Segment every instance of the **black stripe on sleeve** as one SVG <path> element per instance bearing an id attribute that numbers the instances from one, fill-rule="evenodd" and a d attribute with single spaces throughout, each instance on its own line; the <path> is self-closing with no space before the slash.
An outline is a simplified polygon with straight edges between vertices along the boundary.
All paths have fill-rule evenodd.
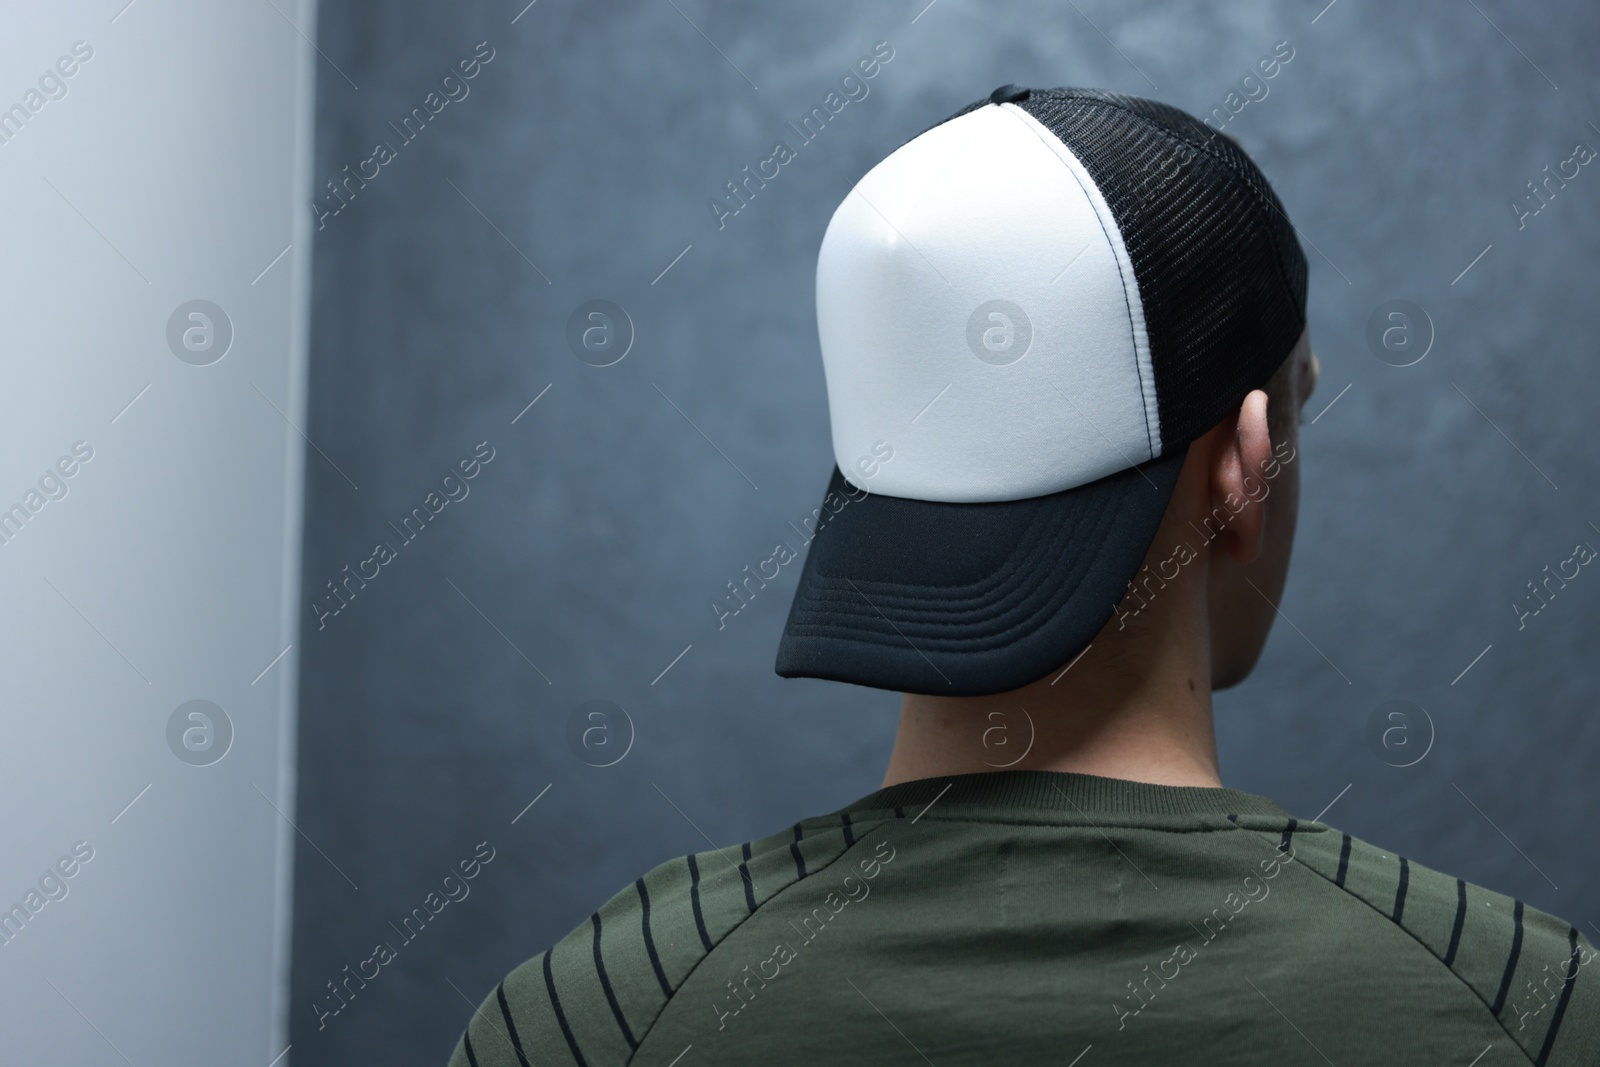
<path id="1" fill-rule="evenodd" d="M 714 947 L 705 925 L 700 899 L 699 887 L 700 879 L 698 867 L 694 855 L 690 854 L 686 858 L 688 868 L 691 878 L 691 897 L 692 909 L 699 936 L 706 951 L 710 952 Z"/>
<path id="2" fill-rule="evenodd" d="M 1238 820 L 1238 815 L 1234 813 L 1229 813 L 1225 817 L 1236 824 Z"/>
<path id="3" fill-rule="evenodd" d="M 1342 836 L 1342 843 L 1339 863 L 1336 874 L 1335 885 L 1343 889 L 1348 871 L 1348 867 L 1352 846 L 1352 837 L 1345 832 Z"/>
<path id="4" fill-rule="evenodd" d="M 1520 953 L 1524 930 L 1523 925 L 1524 904 L 1520 899 L 1515 901 L 1514 912 L 1514 933 L 1512 946 L 1496 999 L 1491 1009 L 1492 1013 L 1498 1016 L 1505 1004 Z"/>
<path id="5" fill-rule="evenodd" d="M 1292 852 L 1292 846 L 1291 839 L 1297 827 L 1297 819 L 1290 818 L 1284 830 L 1278 849 L 1280 853 Z"/>
<path id="6" fill-rule="evenodd" d="M 743 858 L 738 867 L 738 871 L 741 876 L 748 910 L 753 914 L 757 908 L 753 887 L 753 881 L 748 869 L 748 862 L 752 857 L 751 845 L 747 842 L 742 845 Z"/>
<path id="7" fill-rule="evenodd" d="M 1544 1067 L 1552 1049 L 1570 998 L 1577 974 L 1582 962 L 1578 948 L 1578 933 L 1574 927 L 1569 927 L 1569 943 L 1571 950 L 1568 971 L 1564 980 L 1562 992 L 1548 1031 L 1535 1063 L 1537 1067 Z"/>
<path id="8" fill-rule="evenodd" d="M 543 972 L 549 998 L 561 1030 L 572 1054 L 579 1067 L 587 1067 L 587 1063 L 577 1043 L 560 1003 L 555 987 L 552 972 L 550 951 L 544 954 Z M 517 1052 L 524 1067 L 531 1067 L 526 1059 L 518 1042 Z M 510 1018 L 502 991 L 501 996 L 501 1006 L 509 1024 Z M 515 1042 L 515 1031 L 512 1036 Z"/>
<path id="9" fill-rule="evenodd" d="M 1458 877 L 1457 881 L 1458 895 L 1458 904 L 1447 952 L 1443 959 L 1443 963 L 1448 967 L 1452 965 L 1459 946 L 1467 911 L 1467 900 L 1466 883 Z"/>
<path id="10" fill-rule="evenodd" d="M 796 865 L 799 878 L 804 879 L 807 875 L 807 869 L 802 855 L 797 845 L 802 839 L 802 827 L 798 822 L 794 828 L 794 841 L 790 845 L 790 851 Z"/>
<path id="11" fill-rule="evenodd" d="M 643 938 L 652 967 L 663 992 L 669 999 L 672 995 L 673 991 L 666 977 L 654 942 L 650 921 L 650 903 L 648 893 L 642 877 L 636 880 L 636 888 L 641 902 L 642 916 L 641 921 Z"/>
<path id="12" fill-rule="evenodd" d="M 613 1014 L 631 1050 L 636 1050 L 638 1045 L 617 1000 L 604 965 L 601 948 L 601 921 L 598 911 L 592 915 L 591 921 L 593 930 L 592 947 L 595 968 L 604 993 Z"/>
<path id="13" fill-rule="evenodd" d="M 519 1036 L 506 999 L 502 983 L 497 986 L 496 993 L 500 1009 L 514 1050 L 522 1067 L 531 1067 L 522 1047 Z M 555 994 L 550 972 L 549 954 L 547 951 L 544 962 L 546 981 L 552 1003 L 555 1003 Z M 560 1010 L 557 1006 L 558 1018 Z M 564 1018 L 562 1024 L 565 1030 Z M 573 1050 L 576 1054 L 576 1045 Z"/>
<path id="14" fill-rule="evenodd" d="M 1409 876 L 1409 865 L 1407 859 L 1401 855 L 1399 859 L 1399 877 L 1397 891 L 1392 919 L 1397 924 L 1401 922 L 1408 888 Z"/>
<path id="15" fill-rule="evenodd" d="M 897 819 L 906 817 L 902 806 L 897 806 L 893 809 Z"/>
<path id="16" fill-rule="evenodd" d="M 464 1033 L 463 1036 L 463 1048 L 468 1061 L 469 1067 L 479 1067 L 469 1035 Z"/>
<path id="17" fill-rule="evenodd" d="M 841 812 L 844 838 L 847 849 L 855 843 L 855 838 L 851 828 L 851 820 L 848 812 Z"/>

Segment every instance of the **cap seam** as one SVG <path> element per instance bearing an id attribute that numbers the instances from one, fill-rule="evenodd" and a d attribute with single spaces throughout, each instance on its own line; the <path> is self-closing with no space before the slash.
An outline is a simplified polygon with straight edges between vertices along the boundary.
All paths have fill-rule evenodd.
<path id="1" fill-rule="evenodd" d="M 1062 161 L 1062 166 L 1072 177 L 1089 203 L 1113 256 L 1119 275 L 1124 297 L 1124 304 L 1128 319 L 1130 343 L 1133 347 L 1134 367 L 1140 390 L 1140 409 L 1144 420 L 1149 458 L 1154 459 L 1159 455 L 1150 423 L 1148 397 L 1154 396 L 1154 382 L 1150 383 L 1150 389 L 1147 394 L 1143 367 L 1140 359 L 1136 328 L 1133 319 L 1133 311 L 1128 294 L 1129 279 L 1124 271 L 1122 260 L 1116 253 L 1116 246 L 1107 230 L 1107 225 L 1094 198 L 1083 187 L 1083 181 L 1074 169 Z M 1015 102 L 994 105 L 1003 110 L 1012 109 L 1025 115 L 1029 121 L 1017 120 L 1040 141 L 1043 146 L 1059 159 L 1059 155 L 1040 135 L 1041 124 L 1038 119 Z M 1110 204 L 1105 203 L 1106 211 L 1112 215 L 1111 221 L 1117 228 L 1119 241 L 1125 245 L 1125 240 L 1121 236 L 1121 227 Z M 1057 142 L 1077 159 L 1077 153 L 1057 137 Z M 1139 287 L 1136 274 L 1132 280 L 1134 287 Z M 1148 351 L 1148 327 L 1145 328 L 1146 346 Z M 1141 291 L 1141 313 L 1143 304 L 1143 295 Z M 1051 132 L 1045 127 L 1045 132 Z"/>
<path id="2" fill-rule="evenodd" d="M 1202 152 L 1240 179 L 1253 196 L 1273 213 L 1287 217 L 1265 190 L 1259 188 L 1249 172 L 1237 167 L 1210 147 L 1210 142 L 1197 142 L 1114 100 L 1069 89 L 1061 90 L 1061 94 L 1071 99 L 1092 102 L 1123 113 L 1165 138 L 1188 146 Z M 1282 248 L 1271 228 L 1266 227 L 1266 237 L 1273 247 L 1276 272 L 1285 290 L 1292 298 L 1293 288 L 1284 269 Z"/>

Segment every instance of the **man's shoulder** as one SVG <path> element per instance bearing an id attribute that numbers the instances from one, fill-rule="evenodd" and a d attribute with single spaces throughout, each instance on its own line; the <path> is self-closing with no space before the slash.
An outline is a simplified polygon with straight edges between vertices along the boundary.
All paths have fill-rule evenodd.
<path id="1" fill-rule="evenodd" d="M 729 848 L 686 855 L 660 864 L 610 899 L 586 921 L 547 950 L 517 966 L 481 1003 L 456 1047 L 450 1067 L 494 1067 L 535 1063 L 626 1064 L 670 999 L 714 948 L 766 903 L 795 884 L 851 854 L 851 864 L 880 864 L 869 839 L 895 812 L 880 813 L 840 813 L 802 820 L 786 831 Z"/>
<path id="2" fill-rule="evenodd" d="M 555 945 L 518 967 L 488 994 L 457 1046 L 451 1067 L 552 1063 L 627 1064 L 652 1035 L 652 1058 L 685 1041 L 679 1003 L 691 989 L 696 1011 L 738 1014 L 742 994 L 697 971 L 720 946 L 749 966 L 728 973 L 761 989 L 786 962 L 740 952 L 737 945 L 780 932 L 778 919 L 814 914 L 794 937 L 809 942 L 812 924 L 829 928 L 858 892 L 864 898 L 893 859 L 894 823 L 910 831 L 909 812 L 886 809 L 819 816 L 761 840 L 669 860 L 636 880 Z M 1575 927 L 1523 902 L 1446 874 L 1323 824 L 1252 813 L 1217 819 L 1223 828 L 1259 835 L 1271 876 L 1285 873 L 1304 890 L 1282 895 L 1299 906 L 1258 912 L 1273 920 L 1256 930 L 1297 958 L 1317 961 L 1312 1003 L 1346 1002 L 1366 1010 L 1392 986 L 1419 1028 L 1483 1011 L 1492 1036 L 1505 1032 L 1533 1064 L 1600 1063 L 1600 967 L 1589 967 L 1596 951 Z M 920 912 L 930 883 L 1005 881 L 999 895 L 1020 908 L 1028 880 L 1011 864 L 960 865 L 943 852 L 923 856 L 918 881 L 891 874 L 896 889 L 919 889 L 898 899 Z M 1022 916 L 1046 946 L 1054 924 L 1096 922 L 1092 909 L 1062 909 L 1060 894 L 1045 894 L 1041 911 Z M 806 953 L 853 952 L 852 965 L 871 963 L 861 953 L 901 943 L 857 928 L 856 936 Z M 879 911 L 873 926 L 921 938 L 923 916 Z M 1042 949 L 1032 961 L 1043 983 L 1063 982 L 1070 958 Z M 974 904 L 944 918 L 957 926 L 969 917 L 977 927 L 1007 912 Z M 1257 938 L 1216 943 L 1257 958 L 1263 943 Z M 952 844 L 948 826 L 923 819 L 929 840 Z M 1192 841 L 1184 863 L 1217 855 Z M 899 968 L 906 953 L 890 951 L 875 962 Z M 807 979 L 785 976 L 791 996 Z M 982 835 L 1003 850 L 1005 834 Z M 984 849 L 966 835 L 959 847 Z M 783 1018 L 767 1010 L 768 1030 Z M 787 892 L 779 908 L 761 910 Z M 940 966 L 966 967 L 958 958 Z"/>
<path id="3" fill-rule="evenodd" d="M 1574 925 L 1515 898 L 1440 871 L 1325 824 L 1290 821 L 1288 828 L 1241 816 L 1240 824 L 1274 838 L 1298 864 L 1401 930 L 1472 991 L 1529 1058 L 1539 1064 L 1600 1062 L 1600 966 L 1590 967 L 1597 951 Z"/>

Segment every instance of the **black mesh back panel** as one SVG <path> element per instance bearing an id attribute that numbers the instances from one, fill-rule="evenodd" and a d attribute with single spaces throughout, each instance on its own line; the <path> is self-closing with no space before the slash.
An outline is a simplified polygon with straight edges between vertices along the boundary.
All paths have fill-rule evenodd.
<path id="1" fill-rule="evenodd" d="M 1305 326 L 1307 264 L 1292 227 L 1263 174 L 1236 143 L 1178 108 L 1141 98 L 1091 89 L 997 90 L 997 95 L 1025 109 L 1077 155 L 1098 185 L 1121 230 L 1140 290 L 1151 349 L 1164 451 L 1186 445 L 1233 411 L 1251 389 L 1263 386 L 1296 343 Z M 991 98 L 969 105 L 951 119 L 991 102 Z"/>

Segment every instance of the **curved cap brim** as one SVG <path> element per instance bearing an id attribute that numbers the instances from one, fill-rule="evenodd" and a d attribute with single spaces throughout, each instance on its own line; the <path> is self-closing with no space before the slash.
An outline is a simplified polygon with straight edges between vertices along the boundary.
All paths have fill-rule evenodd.
<path id="1" fill-rule="evenodd" d="M 852 486 L 834 468 L 819 527 L 810 547 L 778 651 L 776 670 L 780 676 L 821 678 L 904 692 L 957 696 L 991 695 L 1022 687 L 1061 667 L 1084 649 L 1110 618 L 1143 561 L 1167 507 L 1187 450 L 1181 449 L 1081 486 L 1042 497 L 989 503 L 930 502 L 870 494 Z"/>

